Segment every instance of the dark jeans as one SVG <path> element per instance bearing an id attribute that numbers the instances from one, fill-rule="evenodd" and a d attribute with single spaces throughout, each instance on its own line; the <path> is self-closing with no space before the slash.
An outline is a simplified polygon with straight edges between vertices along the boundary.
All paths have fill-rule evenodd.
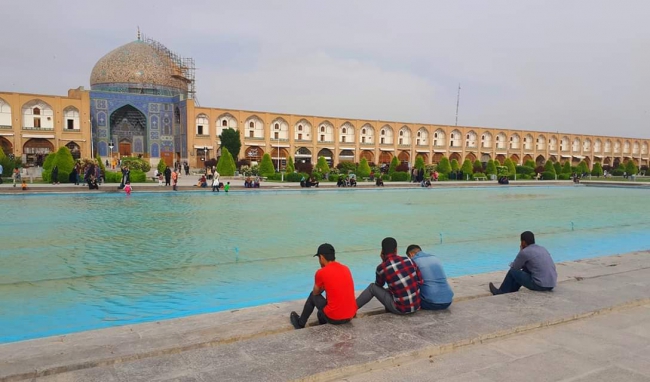
<path id="1" fill-rule="evenodd" d="M 436 303 L 431 303 L 427 301 L 423 300 L 421 300 L 421 309 L 426 310 L 443 310 L 448 308 L 451 304 L 451 303 L 438 304 Z"/>
<path id="2" fill-rule="evenodd" d="M 499 289 L 501 293 L 508 293 L 517 292 L 520 288 L 522 286 L 534 291 L 549 291 L 553 289 L 552 287 L 542 287 L 537 285 L 533 280 L 531 274 L 527 272 L 522 270 L 518 270 L 510 269 L 506 275 Z"/>
<path id="3" fill-rule="evenodd" d="M 336 325 L 346 323 L 350 321 L 350 319 L 340 320 L 333 320 L 328 318 L 323 311 L 323 310 L 327 304 L 327 300 L 321 295 L 313 295 L 311 292 L 306 301 L 302 312 L 299 318 L 299 322 L 300 326 L 304 327 L 313 312 L 314 308 L 318 308 L 317 316 L 320 325 L 328 323 Z"/>

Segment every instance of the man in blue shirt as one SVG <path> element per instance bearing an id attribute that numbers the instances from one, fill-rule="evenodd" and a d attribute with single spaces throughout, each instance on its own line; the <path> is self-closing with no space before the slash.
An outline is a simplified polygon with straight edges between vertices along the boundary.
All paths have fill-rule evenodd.
<path id="1" fill-rule="evenodd" d="M 406 252 L 407 256 L 415 262 L 421 273 L 424 284 L 420 286 L 421 302 L 421 309 L 430 310 L 440 310 L 448 308 L 451 305 L 454 294 L 448 282 L 440 260 L 435 256 L 422 252 L 419 245 L 412 244 L 407 247 Z"/>
<path id="2" fill-rule="evenodd" d="M 520 237 L 520 251 L 511 265 L 509 270 L 504 280 L 498 289 L 491 282 L 489 285 L 490 290 L 493 295 L 516 292 L 523 286 L 531 290 L 538 291 L 550 291 L 556 286 L 557 280 L 557 274 L 554 262 L 548 251 L 543 247 L 535 244 L 534 234 L 529 231 L 524 231 Z"/>

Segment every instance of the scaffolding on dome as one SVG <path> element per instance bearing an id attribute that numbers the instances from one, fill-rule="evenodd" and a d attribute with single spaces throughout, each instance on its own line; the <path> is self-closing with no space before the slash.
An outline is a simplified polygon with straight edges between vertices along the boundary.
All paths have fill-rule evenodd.
<path id="1" fill-rule="evenodd" d="M 170 71 L 173 77 L 187 83 L 188 87 L 188 92 L 187 97 L 194 100 L 197 106 L 200 106 L 196 95 L 195 72 L 196 68 L 194 59 L 183 57 L 167 48 L 166 46 L 159 42 L 142 34 L 141 40 L 169 58 L 168 62 L 171 66 Z M 138 37 L 140 40 L 140 32 L 138 28 Z"/>

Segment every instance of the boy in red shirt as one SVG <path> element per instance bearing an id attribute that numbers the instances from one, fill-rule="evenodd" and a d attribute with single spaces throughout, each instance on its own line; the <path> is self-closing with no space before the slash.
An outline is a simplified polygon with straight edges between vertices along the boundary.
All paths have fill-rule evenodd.
<path id="1" fill-rule="evenodd" d="M 357 310 L 354 288 L 353 279 L 349 268 L 335 261 L 335 251 L 332 245 L 325 243 L 318 247 L 317 254 L 313 257 L 318 257 L 321 268 L 315 273 L 315 282 L 313 290 L 308 297 L 300 316 L 293 310 L 290 315 L 290 320 L 295 329 L 304 328 L 314 308 L 318 308 L 317 316 L 320 324 L 341 324 L 349 322 L 355 315 Z M 322 291 L 326 292 L 327 298 L 322 296 Z"/>

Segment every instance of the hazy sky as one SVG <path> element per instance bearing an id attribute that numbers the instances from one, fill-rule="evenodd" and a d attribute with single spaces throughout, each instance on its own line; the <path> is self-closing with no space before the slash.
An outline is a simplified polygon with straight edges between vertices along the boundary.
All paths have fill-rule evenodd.
<path id="1" fill-rule="evenodd" d="M 172 1 L 2 0 L 0 31 L 0 90 L 64 95 L 70 87 L 89 86 L 89 76 L 96 61 L 111 50 L 136 39 L 136 27 L 174 51 L 196 59 L 198 100 L 202 106 L 423 123 L 454 124 L 457 88 L 461 84 L 459 125 L 495 127 L 650 138 L 650 0 L 573 0 L 339 1 Z"/>

